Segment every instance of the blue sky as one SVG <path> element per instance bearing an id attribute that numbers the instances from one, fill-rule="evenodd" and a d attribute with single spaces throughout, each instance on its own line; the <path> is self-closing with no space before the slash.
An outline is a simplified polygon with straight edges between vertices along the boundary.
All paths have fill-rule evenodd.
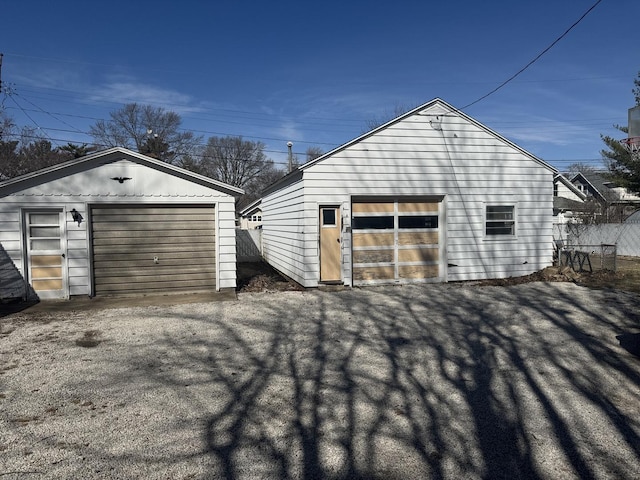
<path id="1" fill-rule="evenodd" d="M 315 145 L 327 151 L 364 133 L 368 122 L 391 112 L 398 106 L 412 108 L 438 96 L 459 109 L 475 101 L 516 73 L 573 24 L 597 0 L 475 1 L 430 2 L 426 1 L 222 1 L 63 1 L 6 0 L 1 6 L 0 52 L 4 54 L 1 79 L 12 95 L 0 99 L 17 124 L 37 127 L 57 144 L 90 142 L 88 127 L 129 102 L 152 104 L 182 114 L 184 128 L 205 136 L 238 135 L 265 143 L 267 155 L 277 162 L 285 162 L 288 140 L 302 159 L 307 148 Z M 633 80 L 640 70 L 640 3 L 636 0 L 603 0 L 578 26 L 521 75 L 494 94 L 464 110 L 470 116 L 560 169 L 576 162 L 600 164 L 601 134 L 621 136 L 611 125 L 627 123 L 627 109 L 633 105 Z"/>

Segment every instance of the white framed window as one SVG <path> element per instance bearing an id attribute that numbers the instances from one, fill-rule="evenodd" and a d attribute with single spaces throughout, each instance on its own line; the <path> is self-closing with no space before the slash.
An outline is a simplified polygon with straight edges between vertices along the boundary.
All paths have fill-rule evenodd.
<path id="1" fill-rule="evenodd" d="M 485 235 L 490 238 L 501 237 L 516 237 L 516 212 L 515 205 L 511 204 L 509 205 L 486 205 L 485 220 Z"/>

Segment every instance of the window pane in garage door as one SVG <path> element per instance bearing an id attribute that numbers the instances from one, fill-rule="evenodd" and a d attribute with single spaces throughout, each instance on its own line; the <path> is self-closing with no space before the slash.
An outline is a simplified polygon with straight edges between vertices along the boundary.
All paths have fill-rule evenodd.
<path id="1" fill-rule="evenodd" d="M 427 228 L 431 229 L 438 228 L 438 217 L 433 215 L 427 216 L 422 215 L 418 216 L 414 215 L 415 216 L 400 216 L 398 220 L 398 226 L 400 229 L 423 228 Z"/>
<path id="2" fill-rule="evenodd" d="M 352 224 L 352 229 L 358 230 L 363 229 L 394 229 L 394 216 L 364 216 L 362 217 L 354 217 Z"/>

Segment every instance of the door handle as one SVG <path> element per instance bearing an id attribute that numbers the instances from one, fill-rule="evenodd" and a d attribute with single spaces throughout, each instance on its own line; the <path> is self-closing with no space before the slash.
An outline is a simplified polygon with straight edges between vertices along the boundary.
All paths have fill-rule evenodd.
<path id="1" fill-rule="evenodd" d="M 340 239 L 338 238 L 336 239 L 338 243 L 340 243 Z"/>
<path id="2" fill-rule="evenodd" d="M 66 258 L 65 254 L 63 253 L 61 254 L 62 258 Z"/>

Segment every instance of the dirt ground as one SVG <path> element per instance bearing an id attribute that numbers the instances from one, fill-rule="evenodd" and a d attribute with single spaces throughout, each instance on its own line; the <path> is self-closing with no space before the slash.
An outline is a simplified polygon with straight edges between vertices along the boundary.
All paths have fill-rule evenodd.
<path id="1" fill-rule="evenodd" d="M 640 258 L 618 256 L 616 263 L 616 271 L 598 271 L 591 273 L 584 272 L 579 273 L 556 267 L 552 267 L 526 276 L 482 281 L 481 284 L 487 286 L 502 286 L 515 285 L 537 281 L 570 282 L 591 288 L 604 289 L 613 289 L 631 292 L 640 293 Z M 284 291 L 301 291 L 305 289 L 298 284 L 282 276 L 270 266 L 263 262 L 238 263 L 238 292 Z"/>
<path id="2" fill-rule="evenodd" d="M 582 285 L 594 288 L 611 288 L 631 292 L 640 293 L 640 258 L 619 256 L 616 261 L 616 272 L 597 272 L 591 275 L 587 274 L 583 276 Z"/>
<path id="3" fill-rule="evenodd" d="M 237 264 L 238 282 L 237 291 L 242 292 L 282 291 L 301 291 L 305 289 L 295 282 L 284 277 L 269 265 L 264 262 L 243 262 Z"/>

